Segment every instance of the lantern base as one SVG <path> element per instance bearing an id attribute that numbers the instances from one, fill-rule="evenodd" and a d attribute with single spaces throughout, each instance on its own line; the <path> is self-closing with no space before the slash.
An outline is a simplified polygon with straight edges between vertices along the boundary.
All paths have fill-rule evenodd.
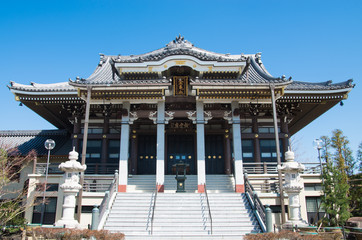
<path id="1" fill-rule="evenodd" d="M 73 219 L 66 220 L 62 219 L 61 219 L 57 221 L 54 225 L 58 227 L 73 228 L 80 229 L 82 228 L 78 221 Z"/>
<path id="2" fill-rule="evenodd" d="M 310 225 L 306 222 L 302 220 L 292 221 L 290 220 L 288 221 L 282 225 L 282 228 L 285 229 L 292 229 L 296 227 L 297 226 L 299 228 L 304 228 L 309 226 Z"/>

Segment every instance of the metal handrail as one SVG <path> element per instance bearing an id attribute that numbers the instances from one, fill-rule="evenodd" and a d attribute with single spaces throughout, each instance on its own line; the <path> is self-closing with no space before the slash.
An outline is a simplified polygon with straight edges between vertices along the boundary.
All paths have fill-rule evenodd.
<path id="1" fill-rule="evenodd" d="M 213 233 L 213 223 L 210 207 L 209 200 L 207 192 L 206 183 L 204 183 L 204 189 L 206 197 L 208 208 L 210 222 L 211 236 Z"/>
<path id="2" fill-rule="evenodd" d="M 155 196 L 154 194 L 153 205 L 152 209 L 151 224 L 151 235 L 153 235 L 153 229 L 154 215 L 155 207 L 157 198 L 158 188 L 157 190 L 157 186 L 156 184 Z"/>
<path id="3" fill-rule="evenodd" d="M 250 182 L 246 173 L 244 175 L 245 193 L 249 196 L 248 199 L 255 212 L 257 219 L 259 222 L 264 232 L 266 231 L 266 212 L 264 207 L 260 199 L 254 190 L 254 189 Z"/>
<path id="4" fill-rule="evenodd" d="M 111 184 L 108 189 L 105 193 L 105 196 L 102 201 L 99 207 L 99 219 L 101 220 L 108 209 L 109 211 L 109 202 L 114 193 L 117 191 L 118 181 L 118 172 L 117 169 L 114 175 L 114 178 Z"/>

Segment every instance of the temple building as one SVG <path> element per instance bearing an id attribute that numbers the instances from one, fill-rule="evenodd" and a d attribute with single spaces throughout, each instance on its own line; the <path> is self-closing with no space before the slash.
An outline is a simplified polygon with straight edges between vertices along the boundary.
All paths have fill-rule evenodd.
<path id="1" fill-rule="evenodd" d="M 280 161 L 284 162 L 284 153 L 288 150 L 290 137 L 348 96 L 353 87 L 352 80 L 334 84 L 330 81 L 317 83 L 299 81 L 284 76 L 272 77 L 261 62 L 261 53 L 232 55 L 215 53 L 197 47 L 180 36 L 162 48 L 145 54 L 124 56 L 100 54 L 100 60 L 94 72 L 87 78 L 78 77 L 67 82 L 42 84 L 33 83 L 27 85 L 11 82 L 9 86 L 16 99 L 60 130 L 32 132 L 26 131 L 1 131 L 0 136 L 1 141 L 13 141 L 16 146 L 25 153 L 28 148 L 38 148 L 38 159 L 28 172 L 28 180 L 36 182 L 42 181 L 44 174 L 41 169 L 46 161 L 46 150 L 39 146 L 45 138 L 53 138 L 57 145 L 51 156 L 50 181 L 57 185 L 61 179 L 56 166 L 67 159 L 67 154 L 74 146 L 86 163 L 85 184 L 99 187 L 100 183 L 109 184 L 109 179 L 115 171 L 119 171 L 117 189 L 119 193 L 142 189 L 141 184 L 137 189 L 137 177 L 147 176 L 149 187 L 142 192 L 153 192 L 156 188 L 159 193 L 171 193 L 176 191 L 176 185 L 168 183 L 169 179 L 175 181 L 176 163 L 185 163 L 188 179 L 185 184 L 189 192 L 205 193 L 205 188 L 212 193 L 224 192 L 223 185 L 214 185 L 211 176 L 226 176 L 231 179 L 233 192 L 242 193 L 246 191 L 244 172 L 248 174 L 248 178 L 258 185 L 262 203 L 280 207 L 277 172 L 278 156 L 280 152 Z M 309 189 L 316 186 L 309 199 L 320 197 L 320 178 L 315 169 L 305 173 L 304 182 Z M 94 202 L 100 204 L 104 191 L 97 189 L 87 191 L 84 187 L 82 206 L 92 206 Z M 49 223 L 60 218 L 62 199 L 58 197 L 53 219 Z M 38 221 L 36 207 L 25 214 L 30 223 Z M 303 215 L 306 219 L 308 199 L 301 200 Z M 35 197 L 36 188 L 29 188 L 29 196 Z"/>

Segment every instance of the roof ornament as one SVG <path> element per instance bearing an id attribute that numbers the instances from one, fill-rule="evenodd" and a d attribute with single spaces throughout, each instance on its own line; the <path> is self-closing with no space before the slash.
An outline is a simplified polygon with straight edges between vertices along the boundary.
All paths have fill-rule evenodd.
<path id="1" fill-rule="evenodd" d="M 181 48 L 187 48 L 189 49 L 193 47 L 193 44 L 188 41 L 184 39 L 184 37 L 179 34 L 180 35 L 176 37 L 175 40 L 172 41 L 166 45 L 166 49 Z"/>

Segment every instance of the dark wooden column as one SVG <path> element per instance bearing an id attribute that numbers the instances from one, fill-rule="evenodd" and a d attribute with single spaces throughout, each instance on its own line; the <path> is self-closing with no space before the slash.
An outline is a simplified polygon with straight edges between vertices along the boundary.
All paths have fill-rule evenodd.
<path id="1" fill-rule="evenodd" d="M 231 153 L 230 136 L 230 131 L 229 129 L 225 129 L 224 140 L 224 158 L 225 174 L 232 174 L 232 170 L 231 165 L 232 167 L 231 160 Z"/>
<path id="2" fill-rule="evenodd" d="M 253 142 L 254 150 L 254 161 L 257 163 L 261 163 L 261 160 L 260 145 L 258 131 L 258 126 L 257 117 L 253 117 L 252 122 L 252 131 L 254 134 Z"/>
<path id="3" fill-rule="evenodd" d="M 75 151 L 79 152 L 79 136 L 81 133 L 81 117 L 78 115 L 76 115 L 74 119 L 73 132 L 73 139 L 72 144 L 75 148 Z"/>
<path id="4" fill-rule="evenodd" d="M 104 118 L 103 130 L 102 141 L 102 146 L 101 163 L 101 173 L 105 174 L 106 172 L 107 166 L 106 168 L 108 157 L 108 142 L 107 135 L 109 132 L 109 118 L 110 117 L 106 116 Z"/>
<path id="5" fill-rule="evenodd" d="M 131 140 L 130 143 L 131 145 L 130 160 L 131 161 L 129 165 L 130 167 L 129 172 L 132 174 L 137 174 L 137 161 L 138 157 L 137 153 L 138 143 L 138 137 L 137 132 L 136 130 L 132 130 Z"/>
<path id="6" fill-rule="evenodd" d="M 289 136 L 288 121 L 287 116 L 283 116 L 280 120 L 281 120 L 281 131 L 283 135 L 282 141 L 283 151 L 283 156 L 286 151 L 288 151 L 289 143 Z"/>

